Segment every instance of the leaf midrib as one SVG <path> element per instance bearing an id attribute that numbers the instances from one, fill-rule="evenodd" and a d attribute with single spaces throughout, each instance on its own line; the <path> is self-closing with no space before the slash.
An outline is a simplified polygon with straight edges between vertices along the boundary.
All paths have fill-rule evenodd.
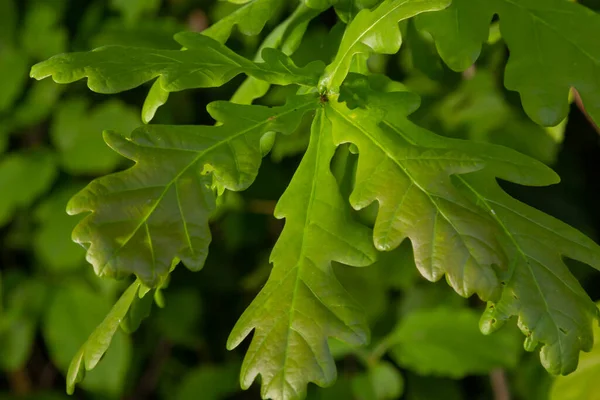
<path id="1" fill-rule="evenodd" d="M 402 170 L 415 186 L 425 194 L 437 210 L 454 230 L 462 239 L 462 235 L 448 216 L 443 212 L 431 194 L 420 185 L 417 181 L 408 171 L 401 162 L 391 155 L 379 141 L 378 141 L 366 130 L 359 125 L 354 123 L 355 121 L 346 117 L 347 116 L 331 106 L 331 108 L 346 121 L 357 128 L 367 137 L 391 160 Z M 466 248 L 471 252 L 471 249 L 463 242 Z"/>
<path id="2" fill-rule="evenodd" d="M 487 199 L 482 196 L 470 185 L 466 181 L 459 173 L 454 176 L 459 179 L 465 185 L 470 189 L 485 206 L 490 216 L 498 223 L 502 230 L 507 236 L 528 268 L 532 277 L 535 277 L 530 264 L 529 265 L 528 257 L 506 226 L 493 210 L 487 201 Z M 535 278 L 533 280 L 546 308 L 546 314 L 549 315 L 556 330 L 560 351 L 561 363 L 562 365 L 563 348 L 558 325 L 550 311 L 550 308 L 547 302 L 539 284 Z M 405 135 L 401 131 L 397 129 L 389 122 L 385 121 L 385 124 L 399 134 L 412 145 L 416 145 L 416 143 L 410 138 Z M 512 279 L 515 266 L 509 273 L 508 280 Z"/>
<path id="3" fill-rule="evenodd" d="M 207 154 L 225 143 L 235 139 L 263 125 L 267 124 L 271 122 L 268 118 L 258 123 L 253 125 L 248 128 L 243 130 L 236 134 L 228 137 L 221 141 L 217 142 L 201 152 L 187 165 L 167 184 L 162 192 L 146 215 L 126 239 L 121 246 L 117 248 L 100 269 L 100 272 L 104 270 L 108 265 L 130 241 L 137 232 L 147 221 L 156 209 L 172 185 L 184 174 Z M 307 98 L 306 103 L 297 106 L 277 115 L 278 118 L 310 106 L 314 103 L 314 99 L 311 98 L 309 102 Z M 157 267 L 154 263 L 153 268 Z M 134 143 L 133 140 L 127 140 Z M 187 240 L 191 240 L 189 236 Z"/>
<path id="4" fill-rule="evenodd" d="M 308 206 L 307 206 L 301 245 L 298 260 L 298 266 L 296 269 L 296 275 L 292 297 L 292 301 L 290 305 L 290 311 L 288 323 L 288 328 L 286 332 L 286 343 L 282 371 L 282 382 L 288 382 L 285 378 L 286 372 L 286 365 L 288 358 L 288 354 L 290 335 L 290 331 L 294 330 L 292 325 L 293 323 L 293 317 L 295 310 L 295 306 L 300 280 L 301 270 L 304 266 L 306 239 L 308 233 L 311 220 L 311 214 L 315 199 L 315 195 L 317 183 L 318 168 L 321 151 L 321 142 L 322 138 L 318 135 L 313 136 L 317 139 L 316 148 L 315 160 Z M 315 118 L 316 121 L 319 117 L 319 129 L 321 129 L 323 123 L 321 119 L 325 117 L 323 109 L 319 109 Z M 321 368 L 320 364 L 317 362 Z"/>

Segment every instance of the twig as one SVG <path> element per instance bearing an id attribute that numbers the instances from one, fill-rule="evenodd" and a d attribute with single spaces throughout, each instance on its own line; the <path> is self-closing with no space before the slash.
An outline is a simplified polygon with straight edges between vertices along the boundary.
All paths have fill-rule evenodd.
<path id="1" fill-rule="evenodd" d="M 8 379 L 11 390 L 11 392 L 18 396 L 24 396 L 30 394 L 32 390 L 32 383 L 26 369 L 22 368 L 8 373 Z"/>
<path id="2" fill-rule="evenodd" d="M 166 340 L 161 340 L 158 345 L 151 359 L 147 368 L 143 374 L 136 389 L 129 398 L 129 400 L 145 399 L 149 398 L 155 389 L 161 374 L 165 362 L 169 357 L 171 353 L 171 344 Z"/>
<path id="3" fill-rule="evenodd" d="M 596 131 L 599 135 L 600 133 L 600 127 L 597 125 L 586 111 L 579 93 L 578 92 L 575 88 L 572 88 L 573 98 L 580 111 L 581 111 L 586 118 L 590 124 Z"/>
<path id="4" fill-rule="evenodd" d="M 510 400 L 511 397 L 505 372 L 502 368 L 498 368 L 490 371 L 490 381 L 492 389 L 494 396 L 494 400 Z"/>

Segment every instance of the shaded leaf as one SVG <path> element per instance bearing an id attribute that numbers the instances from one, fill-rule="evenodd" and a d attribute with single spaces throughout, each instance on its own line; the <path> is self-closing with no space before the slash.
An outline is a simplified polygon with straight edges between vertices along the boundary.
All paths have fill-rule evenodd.
<path id="1" fill-rule="evenodd" d="M 111 7 L 120 12 L 128 23 L 136 22 L 141 17 L 146 14 L 154 13 L 158 10 L 161 4 L 161 0 L 111 0 Z"/>
<path id="2" fill-rule="evenodd" d="M 274 16 L 283 0 L 251 0 L 242 5 L 230 14 L 220 19 L 210 27 L 203 31 L 203 35 L 208 36 L 224 44 L 231 34 L 233 27 L 236 26 L 243 34 L 251 36 L 257 35 L 261 32 L 268 20 Z"/>
<path id="3" fill-rule="evenodd" d="M 600 50 L 596 38 L 600 36 L 600 15 L 574 2 L 559 0 L 489 0 L 482 1 L 454 0 L 449 8 L 443 11 L 418 17 L 417 23 L 420 28 L 429 31 L 436 41 L 440 54 L 449 67 L 458 71 L 466 70 L 478 58 L 482 43 L 487 40 L 490 22 L 494 14 L 499 14 L 502 36 L 511 51 L 505 74 L 505 84 L 508 89 L 519 92 L 526 112 L 536 123 L 548 126 L 556 125 L 568 114 L 568 93 L 571 85 L 578 90 L 589 114 L 596 124 L 600 124 Z"/>
<path id="4" fill-rule="evenodd" d="M 82 266 L 85 259 L 85 251 L 70 239 L 70 235 L 77 222 L 77 218 L 71 217 L 65 211 L 68 200 L 80 189 L 82 185 L 72 185 L 60 189 L 51 196 L 45 199 L 35 211 L 35 217 L 39 225 L 33 235 L 33 246 L 43 268 L 57 272 L 63 272 L 72 270 Z"/>
<path id="5" fill-rule="evenodd" d="M 239 368 L 239 363 L 229 363 L 229 364 L 210 366 L 201 366 L 192 370 L 184 376 L 175 397 L 176 400 L 197 400 L 200 392 L 203 400 L 218 400 L 225 399 L 232 394 L 238 391 L 238 387 L 237 372 Z"/>
<path id="6" fill-rule="evenodd" d="M 511 368 L 517 365 L 521 350 L 518 338 L 514 331 L 505 330 L 490 336 L 483 336 L 478 329 L 479 316 L 476 311 L 464 308 L 460 309 L 438 308 L 437 309 L 416 311 L 405 316 L 390 337 L 391 342 L 395 343 L 391 350 L 394 360 L 404 367 L 423 375 L 433 375 L 458 378 L 473 374 L 485 374 L 496 368 Z"/>
<path id="7" fill-rule="evenodd" d="M 10 46 L 0 46 L 0 82 L 2 89 L 0 92 L 0 112 L 7 110 L 11 107 L 24 88 L 27 79 L 26 72 L 28 61 L 26 56 L 22 53 Z"/>
<path id="8" fill-rule="evenodd" d="M 12 213 L 18 209 L 27 207 L 39 196 L 47 190 L 52 183 L 57 173 L 53 155 L 49 151 L 41 150 L 40 151 L 24 152 L 14 152 L 3 158 L 0 162 L 0 186 L 3 192 L 0 198 L 0 226 L 6 224 L 12 216 Z"/>
<path id="9" fill-rule="evenodd" d="M 50 132 L 51 140 L 59 152 L 61 165 L 68 172 L 73 174 L 94 175 L 110 172 L 123 162 L 123 158 L 108 147 L 102 139 L 102 130 L 113 130 L 121 132 L 129 132 L 140 125 L 139 114 L 135 109 L 116 99 L 107 101 L 89 110 L 90 102 L 83 98 L 71 98 L 63 101 L 54 115 Z"/>
<path id="10" fill-rule="evenodd" d="M 387 400 L 398 399 L 402 396 L 404 388 L 404 381 L 400 371 L 390 363 L 382 361 L 369 368 L 367 372 L 355 375 L 352 380 L 352 388 L 356 400 Z"/>

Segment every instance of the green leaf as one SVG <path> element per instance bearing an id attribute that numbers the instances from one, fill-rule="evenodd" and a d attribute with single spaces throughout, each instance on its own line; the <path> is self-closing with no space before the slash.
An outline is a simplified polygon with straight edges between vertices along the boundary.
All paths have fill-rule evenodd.
<path id="1" fill-rule="evenodd" d="M 11 113 L 10 121 L 13 129 L 17 129 L 29 127 L 38 124 L 46 118 L 52 111 L 54 107 L 58 104 L 58 100 L 64 89 L 64 87 L 55 83 L 48 79 L 47 81 L 35 82 L 33 84 L 26 93 L 24 98 Z"/>
<path id="2" fill-rule="evenodd" d="M 431 33 L 435 40 L 440 54 L 449 67 L 457 71 L 465 70 L 473 64 L 479 55 L 482 43 L 488 39 L 490 21 L 495 13 L 499 15 L 501 33 L 511 52 L 505 74 L 505 84 L 508 89 L 519 92 L 526 112 L 536 123 L 548 126 L 556 125 L 568 114 L 568 93 L 571 86 L 578 90 L 589 114 L 596 124 L 600 124 L 600 49 L 595 38 L 600 37 L 600 16 L 580 4 L 563 0 L 488 0 L 482 1 L 454 0 L 449 8 L 443 11 L 418 17 L 417 23 L 419 27 Z"/>
<path id="3" fill-rule="evenodd" d="M 48 189 L 54 180 L 57 172 L 53 155 L 44 149 L 39 151 L 25 152 L 14 152 L 3 158 L 0 162 L 0 188 L 6 189 L 0 197 L 0 226 L 4 225 L 11 219 L 12 215 L 15 211 L 29 206 L 34 200 Z"/>
<path id="4" fill-rule="evenodd" d="M 119 19 L 112 19 L 107 21 L 93 37 L 90 42 L 93 48 L 109 45 L 118 45 L 132 47 L 145 47 L 159 49 L 165 49 L 176 50 L 181 47 L 173 40 L 173 36 L 184 29 L 182 25 L 171 19 L 146 19 L 138 21 L 133 25 L 126 23 Z"/>
<path id="5" fill-rule="evenodd" d="M 82 186 L 74 184 L 59 189 L 40 204 L 36 209 L 34 215 L 39 225 L 33 236 L 33 244 L 35 252 L 43 269 L 55 272 L 67 272 L 79 268 L 84 264 L 85 256 L 85 251 L 70 239 L 71 233 L 77 223 L 77 219 L 68 215 L 65 210 L 68 201 Z"/>
<path id="6" fill-rule="evenodd" d="M 334 3 L 336 13 L 340 20 L 347 24 L 351 22 L 356 15 L 363 9 L 372 9 L 382 1 L 380 0 L 341 0 Z"/>
<path id="7" fill-rule="evenodd" d="M 22 91 L 27 80 L 26 72 L 28 61 L 26 56 L 17 50 L 9 46 L 5 47 L 0 45 L 0 84 L 2 88 L 0 91 L 0 112 L 8 110 L 13 104 Z"/>
<path id="8" fill-rule="evenodd" d="M 305 397 L 307 382 L 313 382 L 320 386 L 332 386 L 336 377 L 335 363 L 328 349 L 327 338 L 332 337 L 353 345 L 365 344 L 368 340 L 368 328 L 360 309 L 337 280 L 330 265 L 332 261 L 354 266 L 367 266 L 375 260 L 375 250 L 370 242 L 368 229 L 350 219 L 346 204 L 340 194 L 335 179 L 330 170 L 330 163 L 335 150 L 331 137 L 331 126 L 323 111 L 319 110 L 313 124 L 309 147 L 290 184 L 276 206 L 275 213 L 276 218 L 286 218 L 286 224 L 271 255 L 273 269 L 267 283 L 236 324 L 227 342 L 228 349 L 235 348 L 254 329 L 254 335 L 242 367 L 241 382 L 243 388 L 248 388 L 257 376 L 261 374 L 262 398 L 301 399 Z"/>
<path id="9" fill-rule="evenodd" d="M 239 363 L 230 363 L 228 364 L 211 366 L 209 365 L 199 367 L 192 370 L 183 377 L 175 397 L 176 400 L 197 400 L 200 392 L 203 400 L 219 400 L 224 399 L 238 391 L 237 372 L 239 367 Z"/>
<path id="10" fill-rule="evenodd" d="M 463 81 L 457 89 L 444 98 L 439 106 L 439 117 L 444 129 L 452 135 L 466 131 L 469 139 L 476 141 L 486 141 L 507 146 L 548 164 L 554 163 L 562 141 L 564 128 L 567 121 L 562 121 L 562 127 L 558 129 L 541 127 L 530 120 L 522 111 L 510 106 L 496 85 L 496 80 L 492 72 L 483 68 L 478 68 L 475 74 L 471 79 Z"/>
<path id="11" fill-rule="evenodd" d="M 390 54 L 398 53 L 402 40 L 398 22 L 409 18 L 423 12 L 440 10 L 448 6 L 450 2 L 446 0 L 386 0 L 372 11 L 367 9 L 362 10 L 347 27 L 336 56 L 332 63 L 328 65 L 318 87 L 334 92 L 338 90 L 350 69 L 354 56 L 362 54 L 368 55 L 372 52 Z"/>
<path id="12" fill-rule="evenodd" d="M 153 296 L 147 292 L 144 293 L 142 287 L 141 287 L 131 303 L 127 313 L 122 320 L 120 325 L 124 332 L 129 333 L 135 332 L 139 327 L 144 319 L 146 319 L 150 314 L 153 302 Z"/>
<path id="13" fill-rule="evenodd" d="M 156 324 L 156 328 L 161 335 L 173 343 L 193 348 L 197 348 L 200 340 L 198 336 L 198 325 L 202 315 L 202 302 L 198 291 L 193 289 L 182 289 L 175 291 L 166 293 L 165 306 L 157 310 L 154 320 Z"/>
<path id="14" fill-rule="evenodd" d="M 479 314 L 473 310 L 464 308 L 460 309 L 438 308 L 431 310 L 423 310 L 410 313 L 401 320 L 398 326 L 390 336 L 390 340 L 395 343 L 391 350 L 394 360 L 400 365 L 422 375 L 434 375 L 455 378 L 461 378 L 467 375 L 488 373 L 495 368 L 511 368 L 517 365 L 521 351 L 518 338 L 514 331 L 504 330 L 494 335 L 483 336 L 478 329 Z"/>
<path id="15" fill-rule="evenodd" d="M 595 344 L 592 350 L 588 353 L 581 353 L 578 369 L 568 376 L 560 376 L 555 379 L 552 385 L 549 396 L 549 400 L 578 400 L 583 399 L 594 400 L 598 399 L 598 377 L 600 373 L 600 326 L 594 325 L 594 338 Z"/>
<path id="16" fill-rule="evenodd" d="M 254 36 L 261 32 L 268 20 L 272 18 L 280 7 L 283 2 L 282 0 L 253 0 L 247 2 L 228 15 L 220 19 L 214 24 L 202 32 L 202 34 L 210 37 L 224 44 L 230 36 L 234 26 L 238 27 L 239 31 L 245 35 Z"/>
<path id="17" fill-rule="evenodd" d="M 175 257 L 192 270 L 198 270 L 203 266 L 211 236 L 207 224 L 215 206 L 215 194 L 211 188 L 213 177 L 219 187 L 234 191 L 244 190 L 253 182 L 261 162 L 260 140 L 264 134 L 271 131 L 289 133 L 295 129 L 304 113 L 315 108 L 318 102 L 314 95 L 292 97 L 285 106 L 272 107 L 237 105 L 226 102 L 212 102 L 207 109 L 215 120 L 223 123 L 219 126 L 185 126 L 151 125 L 137 128 L 128 139 L 111 132 L 105 132 L 105 141 L 117 152 L 135 161 L 136 165 L 128 170 L 97 179 L 72 199 L 68 206 L 68 213 L 94 212 L 80 223 L 73 233 L 74 240 L 79 243 L 90 243 L 86 259 L 93 264 L 97 274 L 104 276 L 122 276 L 134 272 L 148 287 L 154 287 L 169 270 Z"/>
<path id="18" fill-rule="evenodd" d="M 404 380 L 397 368 L 390 363 L 384 361 L 380 361 L 369 369 L 366 373 L 358 374 L 352 378 L 352 387 L 356 400 L 389 400 L 398 399 L 402 396 L 404 388 Z"/>
<path id="19" fill-rule="evenodd" d="M 524 204 L 506 194 L 488 172 L 483 171 L 461 179 L 457 184 L 464 188 L 463 193 L 469 193 L 478 204 L 491 215 L 502 229 L 507 240 L 504 243 L 505 251 L 511 261 L 509 270 L 502 282 L 505 286 L 501 299 L 490 303 L 480 323 L 481 330 L 486 333 L 493 332 L 514 315 L 518 316 L 518 326 L 527 337 L 525 343 L 526 350 L 534 351 L 538 343 L 542 344 L 540 355 L 542 365 L 551 373 L 565 375 L 575 370 L 580 350 L 589 351 L 593 343 L 592 324 L 598 317 L 598 310 L 562 260 L 563 255 L 600 269 L 600 250 L 597 244 L 575 229 L 548 215 Z"/>
<path id="20" fill-rule="evenodd" d="M 526 336 L 525 348 L 533 351 L 538 343 L 542 344 L 540 356 L 543 365 L 551 373 L 567 374 L 576 368 L 579 350 L 589 350 L 592 344 L 591 323 L 598 315 L 598 310 L 562 261 L 563 255 L 600 269 L 600 247 L 580 232 L 557 220 L 512 198 L 499 187 L 496 178 L 520 184 L 541 186 L 556 183 L 557 175 L 539 162 L 503 147 L 440 137 L 415 126 L 402 115 L 401 109 L 411 110 L 409 96 L 402 92 L 374 95 L 356 85 L 356 97 L 364 96 L 362 102 L 387 111 L 383 123 L 373 118 L 374 114 L 357 109 L 350 111 L 342 105 L 329 102 L 334 128 L 334 141 L 356 143 L 360 152 L 356 186 L 350 200 L 355 208 L 363 208 L 375 200 L 379 201 L 379 213 L 374 227 L 375 243 L 381 249 L 394 248 L 406 235 L 411 239 L 417 265 L 424 276 L 430 280 L 438 280 L 445 271 L 449 282 L 459 294 L 466 295 L 475 292 L 491 301 L 480 323 L 481 330 L 486 333 L 496 330 L 513 315 L 519 316 L 518 325 Z"/>
<path id="21" fill-rule="evenodd" d="M 67 374 L 72 357 L 77 353 L 83 365 L 83 352 L 85 346 L 80 347 L 86 340 L 91 332 L 102 320 L 110 310 L 111 306 L 110 300 L 91 290 L 85 285 L 74 283 L 69 285 L 59 287 L 50 303 L 48 311 L 45 315 L 42 333 L 52 361 L 63 373 Z M 83 389 L 114 398 L 118 397 L 123 390 L 131 353 L 131 344 L 123 333 L 118 331 L 112 339 L 111 347 L 99 365 L 89 373 L 82 385 Z M 79 377 L 83 378 L 84 369 L 82 364 Z M 72 375 L 66 378 L 73 379 Z"/>
<path id="22" fill-rule="evenodd" d="M 90 102 L 83 98 L 70 98 L 62 101 L 54 116 L 50 132 L 51 140 L 59 152 L 61 165 L 67 172 L 77 175 L 96 175 L 109 172 L 115 169 L 124 159 L 111 150 L 104 142 L 101 134 L 103 130 L 113 130 L 123 132 L 129 132 L 140 125 L 139 113 L 133 108 L 116 99 L 104 102 L 90 110 Z"/>
<path id="23" fill-rule="evenodd" d="M 65 27 L 60 24 L 62 8 L 46 2 L 37 2 L 34 6 L 28 7 L 20 38 L 24 52 L 37 60 L 47 58 L 55 54 L 61 53 L 66 50 L 68 41 L 68 33 Z"/>
<path id="24" fill-rule="evenodd" d="M 17 11 L 14 0 L 5 0 L 0 3 L 0 48 L 6 47 L 12 45 L 14 42 L 17 23 L 18 20 Z"/>
<path id="25" fill-rule="evenodd" d="M 82 381 L 85 375 L 85 370 L 90 370 L 94 369 L 100 360 L 105 354 L 108 349 L 119 326 L 125 317 L 140 288 L 140 283 L 136 280 L 123 294 L 103 320 L 91 334 L 70 363 L 67 375 L 67 393 L 73 395 L 75 384 Z"/>
<path id="26" fill-rule="evenodd" d="M 258 62 L 263 61 L 262 53 L 264 49 L 269 48 L 281 49 L 283 53 L 289 56 L 295 52 L 298 47 L 310 21 L 319 14 L 319 11 L 306 7 L 302 2 L 293 13 L 267 36 L 257 51 L 254 61 Z M 258 79 L 254 77 L 248 77 L 239 87 L 231 98 L 232 102 L 240 104 L 250 104 L 252 101 L 265 95 L 270 87 L 269 83 Z"/>
<path id="27" fill-rule="evenodd" d="M 15 371 L 24 367 L 32 353 L 39 316 L 44 310 L 46 304 L 47 294 L 46 286 L 38 279 L 28 279 L 18 283 L 8 294 L 5 309 L 0 310 L 0 355 L 0 369 L 7 371 Z"/>
<path id="28" fill-rule="evenodd" d="M 255 63 L 237 54 L 222 44 L 204 35 L 191 32 L 183 32 L 176 35 L 175 39 L 187 49 L 181 51 L 117 46 L 107 46 L 88 52 L 60 54 L 32 67 L 31 76 L 39 80 L 51 75 L 56 83 L 69 83 L 88 77 L 88 86 L 91 90 L 101 93 L 116 93 L 134 88 L 157 77 L 162 90 L 169 92 L 187 89 L 221 86 L 242 72 L 268 82 L 285 85 L 293 83 L 310 86 L 315 85 L 323 69 L 322 62 L 314 62 L 302 68 L 296 67 L 290 59 L 278 50 L 266 48 L 261 55 L 266 62 Z"/>
<path id="29" fill-rule="evenodd" d="M 383 251 L 395 249 L 406 237 L 410 238 L 413 245 L 416 264 L 422 275 L 431 281 L 437 281 L 445 274 L 450 285 L 460 294 L 465 297 L 475 293 L 485 299 L 499 296 L 499 285 L 493 265 L 504 265 L 504 257 L 498 243 L 491 219 L 484 217 L 476 206 L 467 202 L 453 186 L 449 178 L 451 174 L 467 173 L 484 167 L 483 160 L 476 156 L 461 152 L 459 146 L 438 149 L 433 146 L 413 146 L 403 140 L 401 136 L 379 125 L 379 120 L 371 113 L 358 109 L 350 110 L 343 104 L 330 101 L 326 112 L 333 125 L 333 139 L 338 144 L 350 142 L 357 146 L 360 154 L 354 190 L 349 200 L 355 209 L 363 209 L 378 200 L 379 210 L 374 229 L 374 243 L 378 249 Z"/>
<path id="30" fill-rule="evenodd" d="M 111 7 L 120 12 L 125 20 L 129 23 L 135 22 L 145 14 L 155 13 L 159 8 L 161 4 L 161 0 L 111 0 Z"/>

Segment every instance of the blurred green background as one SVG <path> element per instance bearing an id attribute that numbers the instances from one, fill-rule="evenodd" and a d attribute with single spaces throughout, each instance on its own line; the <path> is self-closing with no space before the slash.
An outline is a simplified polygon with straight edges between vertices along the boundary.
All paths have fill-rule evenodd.
<path id="1" fill-rule="evenodd" d="M 85 260 L 85 251 L 69 239 L 78 217 L 70 217 L 64 212 L 68 198 L 94 178 L 127 167 L 129 163 L 103 144 L 101 132 L 107 128 L 127 133 L 141 124 L 140 113 L 148 85 L 113 97 L 91 93 L 83 81 L 67 86 L 27 78 L 32 64 L 65 51 L 82 51 L 108 44 L 179 49 L 171 35 L 182 30 L 199 31 L 238 7 L 233 3 L 189 0 L 0 0 L 0 370 L 0 399 L 65 399 L 65 374 L 72 357 L 130 282 L 98 279 Z M 513 323 L 488 338 L 478 332 L 478 321 L 483 305 L 478 299 L 460 299 L 443 281 L 432 285 L 417 274 L 409 243 L 384 256 L 370 268 L 336 268 L 337 276 L 364 307 L 372 326 L 372 346 L 355 350 L 332 340 L 331 345 L 338 364 L 338 383 L 330 389 L 310 388 L 309 399 L 379 400 L 392 399 L 585 399 L 600 386 L 600 345 L 584 358 L 586 369 L 555 381 L 541 368 L 537 354 L 522 351 L 522 336 Z M 74 399 L 259 399 L 258 384 L 247 391 L 239 390 L 238 375 L 245 347 L 228 353 L 224 346 L 231 327 L 267 279 L 270 269 L 268 255 L 283 226 L 271 213 L 298 164 L 308 138 L 308 124 L 303 124 L 294 135 L 278 139 L 253 186 L 244 193 L 228 193 L 212 223 L 213 241 L 205 268 L 197 274 L 177 267 L 164 294 L 164 307 L 152 306 L 151 314 L 132 336 L 119 331 L 105 357 L 76 390 Z M 518 96 L 502 88 L 502 75 L 508 54 L 494 24 L 478 64 L 463 74 L 453 73 L 439 60 L 434 45 L 409 22 L 402 25 L 405 43 L 397 56 L 373 56 L 369 61 L 370 70 L 387 74 L 422 96 L 422 106 L 413 116 L 413 121 L 440 134 L 507 145 L 553 166 L 564 182 L 549 188 L 505 187 L 511 194 L 577 227 L 597 241 L 600 224 L 600 152 L 598 133 L 574 102 L 569 119 L 549 130 L 536 125 L 523 114 Z M 228 99 L 242 79 L 238 77 L 222 88 L 172 94 L 168 103 L 159 110 L 153 123 L 182 124 L 212 124 L 204 106 L 210 101 Z M 299 50 L 292 57 L 301 65 L 317 58 L 327 61 L 332 57 L 343 28 L 331 10 L 312 22 Z M 265 35 L 281 20 L 271 21 L 259 38 L 235 33 L 227 45 L 251 58 Z M 570 266 L 594 301 L 600 300 L 600 274 L 571 262 Z M 279 105 L 295 87 L 273 88 L 259 103 Z M 287 16 L 295 5 L 292 0 L 280 10 L 280 18 Z M 372 223 L 373 215 L 367 211 L 359 215 L 366 224 Z"/>

